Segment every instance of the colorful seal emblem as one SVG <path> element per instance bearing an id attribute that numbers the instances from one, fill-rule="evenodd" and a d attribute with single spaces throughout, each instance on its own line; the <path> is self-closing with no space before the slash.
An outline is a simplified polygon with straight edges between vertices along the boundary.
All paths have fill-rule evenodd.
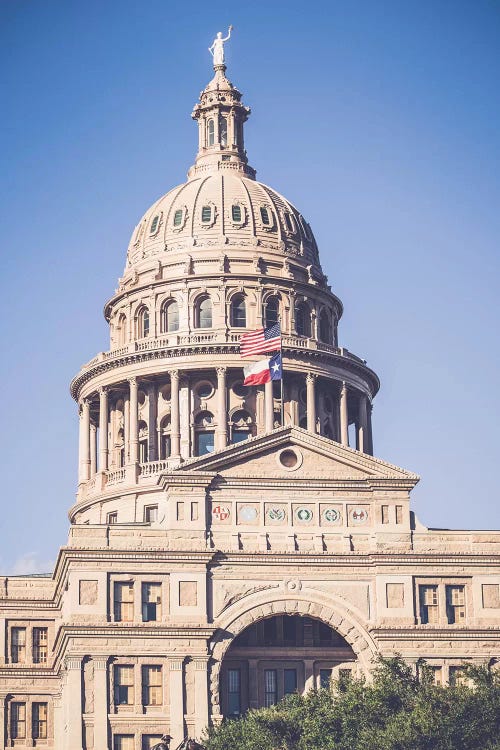
<path id="1" fill-rule="evenodd" d="M 219 521 L 223 521 L 227 519 L 230 515 L 230 511 L 228 507 L 220 505 L 215 505 L 212 510 L 212 514 L 213 518 Z"/>

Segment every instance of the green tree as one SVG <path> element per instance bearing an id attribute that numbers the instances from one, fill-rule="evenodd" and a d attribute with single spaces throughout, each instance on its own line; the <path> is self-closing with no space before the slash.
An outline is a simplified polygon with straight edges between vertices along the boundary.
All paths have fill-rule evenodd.
<path id="1" fill-rule="evenodd" d="M 303 696 L 297 695 L 288 696 L 275 707 L 250 711 L 243 717 L 226 721 L 218 727 L 210 729 L 204 742 L 209 750 L 500 750 L 500 678 L 485 668 L 470 668 L 466 670 L 467 684 L 446 687 L 434 685 L 430 670 L 422 663 L 417 676 L 401 658 L 380 659 L 370 684 L 362 679 L 351 679 L 334 683 L 331 690 L 312 691 Z"/>

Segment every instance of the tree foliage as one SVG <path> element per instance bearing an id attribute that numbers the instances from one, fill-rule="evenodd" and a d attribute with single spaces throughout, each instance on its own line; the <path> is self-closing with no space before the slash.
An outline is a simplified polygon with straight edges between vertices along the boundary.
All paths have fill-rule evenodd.
<path id="1" fill-rule="evenodd" d="M 205 740 L 206 750 L 500 750 L 500 678 L 485 668 L 468 668 L 467 684 L 447 687 L 433 685 L 431 671 L 422 666 L 417 677 L 401 658 L 380 660 L 372 682 L 353 679 L 333 683 L 331 690 L 312 691 L 303 696 L 297 695 L 288 696 L 272 708 L 253 710 L 238 719 L 227 720 L 221 726 L 210 729 Z"/>

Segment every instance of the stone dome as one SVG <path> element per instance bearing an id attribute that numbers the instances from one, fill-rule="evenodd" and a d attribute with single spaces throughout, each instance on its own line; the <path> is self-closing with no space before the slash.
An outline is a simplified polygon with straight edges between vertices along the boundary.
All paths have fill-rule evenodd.
<path id="1" fill-rule="evenodd" d="M 319 268 L 319 260 L 316 242 L 309 226 L 300 213 L 288 200 L 271 188 L 232 169 L 230 163 L 219 162 L 219 169 L 203 175 L 195 175 L 185 183 L 176 187 L 160 198 L 143 216 L 134 230 L 127 252 L 127 270 L 143 261 L 165 258 L 165 254 L 193 252 L 206 248 L 223 250 L 232 246 L 253 251 L 258 247 L 261 252 L 291 256 L 307 265 L 313 265 Z"/>

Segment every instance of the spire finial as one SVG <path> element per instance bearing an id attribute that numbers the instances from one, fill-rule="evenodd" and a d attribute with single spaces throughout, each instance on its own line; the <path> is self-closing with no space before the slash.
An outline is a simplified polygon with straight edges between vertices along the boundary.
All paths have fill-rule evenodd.
<path id="1" fill-rule="evenodd" d="M 233 28 L 231 24 L 228 28 L 228 35 L 223 38 L 222 36 L 222 32 L 218 32 L 217 35 L 212 44 L 208 49 L 213 58 L 213 66 L 215 71 L 226 69 L 224 51 L 224 43 L 230 39 Z"/>

